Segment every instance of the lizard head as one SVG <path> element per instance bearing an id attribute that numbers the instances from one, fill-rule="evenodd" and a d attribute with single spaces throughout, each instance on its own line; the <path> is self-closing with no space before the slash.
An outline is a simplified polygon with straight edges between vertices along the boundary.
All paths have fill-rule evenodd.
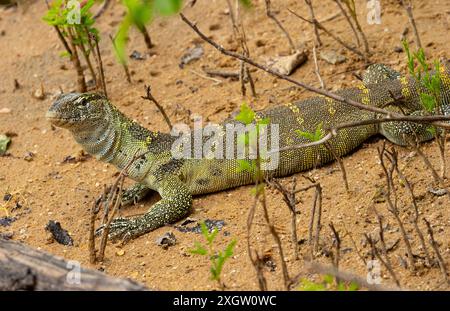
<path id="1" fill-rule="evenodd" d="M 105 118 L 107 106 L 110 104 L 104 95 L 96 93 L 68 93 L 59 96 L 46 113 L 46 117 L 53 125 L 64 128 L 71 129 L 78 129 L 96 125 L 100 121 Z"/>

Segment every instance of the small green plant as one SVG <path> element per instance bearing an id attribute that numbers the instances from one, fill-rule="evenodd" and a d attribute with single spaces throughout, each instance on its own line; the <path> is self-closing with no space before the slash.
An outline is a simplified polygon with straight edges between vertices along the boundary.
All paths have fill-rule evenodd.
<path id="1" fill-rule="evenodd" d="M 123 5 L 127 8 L 127 13 L 121 23 L 114 39 L 115 52 L 118 60 L 123 66 L 127 61 L 126 53 L 125 53 L 129 30 L 133 27 L 136 27 L 143 36 L 147 46 L 149 49 L 153 46 L 152 42 L 145 26 L 152 22 L 153 17 L 157 15 L 164 16 L 170 16 L 176 14 L 181 10 L 183 2 L 182 0 L 122 0 Z M 251 0 L 239 0 L 246 7 L 251 7 Z"/>
<path id="2" fill-rule="evenodd" d="M 238 143 L 243 143 L 248 148 L 249 154 L 251 151 L 256 152 L 256 159 L 241 159 L 237 161 L 239 165 L 238 170 L 243 171 L 247 171 L 252 174 L 253 174 L 255 178 L 262 177 L 261 167 L 261 161 L 263 161 L 264 155 L 260 153 L 263 151 L 258 149 L 258 145 L 256 146 L 257 150 L 251 150 L 250 142 L 258 142 L 258 139 L 263 132 L 265 127 L 269 124 L 269 118 L 262 118 L 264 119 L 257 118 L 256 113 L 250 108 L 245 101 L 241 106 L 240 112 L 235 118 L 236 120 L 241 122 L 246 126 L 254 123 L 255 127 L 247 132 L 238 136 Z"/>
<path id="3" fill-rule="evenodd" d="M 425 88 L 426 92 L 420 92 L 420 97 L 422 105 L 426 111 L 430 113 L 434 111 L 438 108 L 439 110 L 441 81 L 440 72 L 440 65 L 438 60 L 434 61 L 434 73 L 433 75 L 430 67 L 427 62 L 424 51 L 421 47 L 416 53 L 411 53 L 408 43 L 406 40 L 402 42 L 407 56 L 407 61 L 409 73 L 413 77 Z"/>
<path id="4" fill-rule="evenodd" d="M 297 288 L 302 291 L 357 291 L 359 288 L 358 284 L 352 282 L 348 283 L 340 281 L 335 282 L 335 278 L 331 275 L 324 275 L 321 282 L 314 282 L 304 278 L 300 279 L 301 285 Z"/>
<path id="5" fill-rule="evenodd" d="M 127 8 L 127 13 L 121 23 L 114 39 L 114 46 L 116 55 L 119 62 L 123 65 L 127 63 L 127 58 L 125 53 L 129 30 L 133 27 L 136 27 L 143 36 L 147 46 L 150 49 L 153 45 L 145 25 L 151 23 L 153 17 L 157 14 L 164 16 L 172 15 L 178 12 L 181 8 L 182 4 L 182 0 L 122 0 L 123 5 Z"/>
<path id="6" fill-rule="evenodd" d="M 214 242 L 216 238 L 218 233 L 218 229 L 214 228 L 210 233 L 204 221 L 201 224 L 201 231 L 203 236 L 206 240 L 206 245 L 204 245 L 199 242 L 195 242 L 195 248 L 190 250 L 190 253 L 208 257 L 210 261 L 211 265 L 210 267 L 211 279 L 216 281 L 223 290 L 226 287 L 222 281 L 221 276 L 223 267 L 226 261 L 233 255 L 233 251 L 237 242 L 235 238 L 229 243 L 223 251 L 216 251 L 214 246 Z"/>
<path id="7" fill-rule="evenodd" d="M 312 142 L 314 142 L 318 141 L 323 138 L 324 134 L 323 127 L 323 122 L 320 122 L 317 126 L 314 132 L 307 132 L 299 130 L 295 130 L 295 131 L 298 135 L 307 139 Z"/>
<path id="8" fill-rule="evenodd" d="M 90 10 L 96 1 L 88 0 L 82 4 L 76 1 L 60 0 L 55 0 L 49 5 L 47 13 L 42 17 L 46 23 L 54 27 L 58 35 L 66 50 L 60 55 L 70 57 L 77 72 L 78 80 L 77 79 L 79 92 L 87 92 L 86 82 L 79 55 L 81 53 L 86 63 L 97 90 L 102 90 L 106 95 L 106 87 L 102 62 L 98 46 L 98 43 L 100 39 L 98 30 L 94 26 L 95 21 Z M 92 59 L 93 57 L 97 65 L 94 70 Z"/>

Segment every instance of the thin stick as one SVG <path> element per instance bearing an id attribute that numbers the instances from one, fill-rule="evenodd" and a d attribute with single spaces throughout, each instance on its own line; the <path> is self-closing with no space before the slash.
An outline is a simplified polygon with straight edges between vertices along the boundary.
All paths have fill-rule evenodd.
<path id="1" fill-rule="evenodd" d="M 291 238 L 294 251 L 294 255 L 296 260 L 300 259 L 299 258 L 298 241 L 297 235 L 296 214 L 297 213 L 296 206 L 296 201 L 295 196 L 296 192 L 295 187 L 296 189 L 296 180 L 293 176 L 291 184 L 291 190 L 287 190 L 277 179 L 273 179 L 268 183 L 272 186 L 283 195 L 283 199 L 288 207 L 291 214 Z"/>
<path id="2" fill-rule="evenodd" d="M 94 82 L 96 89 L 99 88 L 99 84 L 97 80 L 97 76 L 94 70 L 90 57 L 82 40 L 81 39 L 81 35 L 79 31 L 77 30 L 75 30 L 78 36 L 79 42 L 79 46 L 81 50 L 87 65 L 94 81 Z M 90 33 L 86 32 L 86 35 L 89 36 L 89 34 Z"/>
<path id="3" fill-rule="evenodd" d="M 337 5 L 347 21 L 351 28 L 355 36 L 358 47 L 362 46 L 356 29 L 355 28 L 355 27 L 349 16 L 340 2 L 340 0 L 334 0 L 334 1 Z"/>
<path id="4" fill-rule="evenodd" d="M 315 36 L 316 44 L 314 45 L 321 46 L 322 46 L 322 44 L 318 30 L 319 26 L 318 25 L 319 23 L 315 17 L 314 11 L 311 0 L 305 0 L 305 2 L 307 5 L 309 9 L 310 15 L 312 22 L 314 32 Z"/>
<path id="5" fill-rule="evenodd" d="M 438 261 L 441 272 L 444 277 L 444 280 L 448 283 L 446 284 L 450 284 L 448 273 L 445 263 L 440 253 L 438 244 L 437 243 L 434 238 L 434 236 L 432 228 L 430 222 L 426 219 L 425 218 L 423 219 L 426 225 L 430 240 L 430 243 L 434 251 Z"/>
<path id="6" fill-rule="evenodd" d="M 87 91 L 87 89 L 83 70 L 81 66 L 80 60 L 78 54 L 77 49 L 74 43 L 74 39 L 73 34 L 70 28 L 68 28 L 67 31 L 69 37 L 69 41 L 71 46 L 72 55 L 71 53 L 71 59 L 73 63 L 77 73 L 77 82 L 78 88 L 80 93 L 83 93 Z"/>
<path id="7" fill-rule="evenodd" d="M 344 2 L 349 10 L 354 21 L 359 34 L 363 40 L 366 57 L 370 56 L 370 51 L 368 41 L 364 33 L 358 20 L 354 0 L 344 0 Z"/>
<path id="8" fill-rule="evenodd" d="M 320 83 L 320 85 L 322 89 L 326 89 L 325 83 L 324 82 L 320 74 L 320 71 L 317 59 L 316 46 L 314 46 L 312 50 L 313 52 L 313 56 L 315 67 L 315 72 L 318 79 Z"/>
<path id="9" fill-rule="evenodd" d="M 156 105 L 158 109 L 161 113 L 163 115 L 164 119 L 169 127 L 170 130 L 172 130 L 172 125 L 169 118 L 164 109 L 154 97 L 151 93 L 151 88 L 148 84 L 146 87 L 145 85 L 146 92 L 146 96 L 141 96 L 141 98 L 148 100 L 152 102 Z"/>
<path id="10" fill-rule="evenodd" d="M 94 19 L 98 19 L 107 9 L 109 7 L 110 1 L 111 0 L 104 0 L 103 4 L 102 5 L 97 12 L 93 17 Z"/>
<path id="11" fill-rule="evenodd" d="M 97 208 L 98 204 L 97 205 L 97 200 L 94 200 L 93 205 L 91 209 L 90 226 L 89 237 L 88 241 L 89 249 L 89 260 L 91 264 L 94 264 L 96 261 L 95 239 L 95 222 L 96 216 L 98 212 Z"/>
<path id="12" fill-rule="evenodd" d="M 363 261 L 364 265 L 367 265 L 367 262 L 363 255 L 362 255 L 360 250 L 357 245 L 353 237 L 349 231 L 347 229 L 344 223 L 345 236 L 349 236 L 350 240 L 351 240 L 352 244 L 356 251 L 359 258 Z"/>
<path id="13" fill-rule="evenodd" d="M 322 188 L 320 184 L 317 184 L 316 188 L 315 201 L 316 203 L 317 201 L 317 217 L 315 229 L 314 241 L 313 245 L 314 253 L 317 253 L 319 248 L 319 242 L 321 226 L 322 203 Z"/>
<path id="14" fill-rule="evenodd" d="M 339 268 L 340 254 L 341 243 L 341 239 L 338 232 L 335 227 L 332 221 L 329 225 L 330 229 L 331 229 L 335 239 L 335 243 L 332 243 L 336 245 L 336 249 L 335 253 L 333 257 L 333 265 L 338 272 Z M 336 277 L 336 283 L 339 284 L 340 282 L 339 278 Z"/>
<path id="15" fill-rule="evenodd" d="M 345 188 L 347 193 L 349 193 L 349 186 L 346 171 L 342 158 L 338 155 L 329 142 L 325 142 L 324 145 L 333 156 L 337 162 L 341 172 L 344 183 Z"/>
<path id="16" fill-rule="evenodd" d="M 143 25 L 142 27 L 138 27 L 139 32 L 140 31 L 144 38 L 145 43 L 148 49 L 150 50 L 154 45 L 152 42 L 151 38 L 146 27 Z"/>
<path id="17" fill-rule="evenodd" d="M 385 141 L 382 147 L 377 149 L 380 161 L 380 164 L 384 172 L 386 179 L 387 188 L 387 192 L 385 195 L 386 201 L 388 205 L 388 211 L 393 215 L 397 222 L 399 226 L 402 237 L 406 247 L 410 268 L 413 272 L 415 269 L 415 263 L 411 245 L 403 223 L 400 217 L 400 213 L 397 204 L 397 197 L 393 183 L 393 173 L 395 164 L 397 160 L 396 159 L 395 149 L 392 150 L 395 156 L 391 157 L 387 156 L 385 150 Z M 385 156 L 390 160 L 391 164 L 388 170 L 384 161 Z M 392 193 L 393 195 L 394 203 L 391 197 Z"/>
<path id="18" fill-rule="evenodd" d="M 125 61 L 122 61 L 121 59 L 120 63 L 121 63 L 123 68 L 126 75 L 127 81 L 129 83 L 131 83 L 131 76 L 129 72 L 128 66 Z M 115 43 L 114 39 L 110 34 L 109 37 L 112 43 L 115 50 L 117 51 L 117 47 Z"/>
<path id="19" fill-rule="evenodd" d="M 381 263 L 385 266 L 392 278 L 395 282 L 398 287 L 400 287 L 400 283 L 391 265 L 384 260 L 379 253 L 375 245 L 375 243 L 371 237 L 369 235 L 365 234 L 365 236 L 367 240 L 371 246 L 372 252 Z"/>
<path id="20" fill-rule="evenodd" d="M 410 0 L 407 1 L 407 2 L 404 0 L 399 0 L 399 1 L 403 6 L 406 12 L 410 23 L 414 33 L 415 39 L 416 44 L 418 49 L 422 48 L 422 46 L 419 34 L 417 28 L 415 20 L 413 14 L 412 9 L 412 5 Z"/>
<path id="21" fill-rule="evenodd" d="M 294 43 L 292 39 L 287 31 L 283 26 L 280 21 L 276 18 L 275 14 L 272 12 L 271 7 L 271 1 L 269 0 L 265 0 L 266 8 L 266 15 L 273 20 L 280 29 L 284 34 L 286 37 L 291 47 L 292 52 L 296 51 L 296 48 Z"/>
<path id="22" fill-rule="evenodd" d="M 312 24 L 317 25 L 317 27 L 326 33 L 337 42 L 350 51 L 360 56 L 366 61 L 368 60 L 365 54 L 360 51 L 354 47 L 351 46 L 346 43 L 341 39 L 329 31 L 326 27 L 321 24 L 316 20 L 311 21 L 307 19 L 304 18 L 293 11 L 289 9 L 287 10 L 302 20 Z"/>
<path id="23" fill-rule="evenodd" d="M 93 34 L 88 31 L 87 27 L 85 27 L 85 30 L 88 34 L 88 41 L 91 51 L 95 51 L 94 56 L 97 66 L 97 70 L 99 78 L 103 92 L 107 98 L 107 95 L 106 84 L 102 60 L 98 42 L 98 38 Z M 95 47 L 92 42 L 92 40 L 95 44 Z"/>
<path id="24" fill-rule="evenodd" d="M 206 79 L 214 82 L 214 85 L 217 85 L 222 83 L 222 81 L 218 79 L 206 76 L 199 73 L 193 70 L 188 70 L 192 73 L 204 79 Z"/>
<path id="25" fill-rule="evenodd" d="M 413 187 L 409 180 L 408 179 L 399 168 L 397 163 L 399 162 L 395 161 L 395 167 L 394 167 L 398 175 L 401 179 L 406 187 L 411 198 L 414 212 L 413 224 L 417 235 L 418 235 L 422 248 L 424 251 L 427 265 L 430 266 L 432 262 L 431 257 L 426 246 L 423 234 L 419 227 L 418 223 L 419 221 L 419 211 L 415 196 L 413 191 Z"/>
<path id="26" fill-rule="evenodd" d="M 205 68 L 203 70 L 207 75 L 212 76 L 216 76 L 224 78 L 231 78 L 238 79 L 239 77 L 239 73 L 237 72 L 232 72 L 216 70 Z"/>

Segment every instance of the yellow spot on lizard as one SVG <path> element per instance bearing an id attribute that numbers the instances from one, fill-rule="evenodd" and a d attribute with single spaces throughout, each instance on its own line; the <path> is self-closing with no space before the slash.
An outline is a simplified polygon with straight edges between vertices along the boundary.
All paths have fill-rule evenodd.
<path id="1" fill-rule="evenodd" d="M 446 71 L 444 66 L 440 66 L 439 68 L 440 72 L 440 77 L 443 84 L 443 85 L 448 86 L 450 86 L 450 77 Z"/>
<path id="2" fill-rule="evenodd" d="M 404 98 L 409 98 L 411 95 L 409 87 L 408 79 L 405 77 L 401 77 L 400 80 L 402 87 L 402 94 Z"/>
<path id="3" fill-rule="evenodd" d="M 369 91 L 369 90 L 362 82 L 359 86 L 358 84 L 358 89 L 362 90 L 361 91 L 361 100 L 363 104 L 368 105 L 370 104 Z"/>

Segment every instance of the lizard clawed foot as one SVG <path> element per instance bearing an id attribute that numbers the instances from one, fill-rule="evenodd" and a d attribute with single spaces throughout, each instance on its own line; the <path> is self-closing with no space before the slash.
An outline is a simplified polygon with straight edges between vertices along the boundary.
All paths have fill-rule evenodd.
<path id="1" fill-rule="evenodd" d="M 120 218 L 113 219 L 109 227 L 108 234 L 108 238 L 112 241 L 116 241 L 120 240 L 124 244 L 128 242 L 132 239 L 140 235 L 139 231 L 139 227 L 136 223 L 132 218 Z M 101 236 L 107 226 L 104 224 L 95 230 L 95 236 Z"/>

